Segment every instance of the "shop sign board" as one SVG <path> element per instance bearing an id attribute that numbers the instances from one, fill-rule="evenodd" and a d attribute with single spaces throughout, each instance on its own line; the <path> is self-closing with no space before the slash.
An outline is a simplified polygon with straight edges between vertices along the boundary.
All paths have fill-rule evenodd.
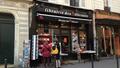
<path id="1" fill-rule="evenodd" d="M 103 10 L 96 10 L 96 19 L 107 19 L 116 20 L 120 20 L 120 14 L 112 12 L 107 12 Z"/>
<path id="2" fill-rule="evenodd" d="M 78 8 L 69 7 L 67 6 L 59 5 L 48 3 L 37 3 L 40 4 L 36 6 L 36 11 L 39 12 L 43 13 L 47 13 L 50 14 L 48 13 L 58 15 L 64 16 L 62 15 L 69 16 L 79 17 L 86 18 L 92 18 L 92 11 L 90 10 L 86 10 Z"/>

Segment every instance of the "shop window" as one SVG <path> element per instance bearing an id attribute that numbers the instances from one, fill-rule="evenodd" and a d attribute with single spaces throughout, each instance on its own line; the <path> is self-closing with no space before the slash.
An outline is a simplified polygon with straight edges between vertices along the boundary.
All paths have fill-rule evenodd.
<path id="1" fill-rule="evenodd" d="M 43 28 L 43 29 L 45 33 L 49 33 L 49 24 L 45 22 L 41 22 L 41 24 L 37 24 L 37 28 L 40 29 L 38 28 Z"/>
<path id="2" fill-rule="evenodd" d="M 39 47 L 41 47 L 42 46 L 44 41 L 48 41 L 50 45 L 52 42 L 52 33 L 49 28 L 49 32 L 47 33 L 44 32 L 44 28 L 39 28 L 37 29 L 38 41 Z"/>
<path id="3" fill-rule="evenodd" d="M 71 25 L 71 29 L 78 29 L 79 24 L 77 23 L 72 23 Z"/>
<path id="4" fill-rule="evenodd" d="M 44 24 L 38 24 L 38 27 L 44 27 Z"/>
<path id="5" fill-rule="evenodd" d="M 112 27 L 106 26 L 97 26 L 97 31 L 96 29 L 97 33 L 96 31 L 97 35 L 98 40 L 97 41 L 99 49 L 103 50 L 102 51 L 101 53 L 105 52 L 103 53 L 107 54 L 104 56 L 108 56 L 113 54 L 113 46 L 112 33 Z"/>
<path id="6" fill-rule="evenodd" d="M 59 23 L 57 22 L 49 22 L 49 27 L 52 28 L 59 28 Z"/>
<path id="7" fill-rule="evenodd" d="M 39 52 L 42 53 L 40 52 L 42 47 L 43 47 L 44 41 L 48 41 L 48 45 L 52 47 L 54 44 L 55 46 L 56 41 L 60 42 L 60 30 L 58 29 L 49 29 L 49 32 L 47 33 L 44 32 L 44 28 L 39 28 L 35 31 L 37 31 L 38 38 L 38 42 Z M 67 42 L 66 39 L 65 42 Z"/>
<path id="8" fill-rule="evenodd" d="M 87 36 L 86 38 L 86 33 L 83 31 L 79 31 L 79 36 L 80 42 L 80 46 L 82 50 L 86 50 L 87 46 L 86 44 L 87 44 L 86 40 Z"/>
<path id="9" fill-rule="evenodd" d="M 61 43 L 62 49 L 62 53 L 69 53 L 70 51 L 70 36 L 71 38 L 70 34 L 70 30 L 61 30 Z"/>
<path id="10" fill-rule="evenodd" d="M 76 30 L 71 30 L 71 34 L 72 40 L 71 38 L 72 42 L 72 51 L 75 51 L 75 49 L 79 48 L 78 37 L 78 31 Z"/>
<path id="11" fill-rule="evenodd" d="M 52 33 L 52 42 L 55 43 L 56 41 L 60 42 L 60 30 L 58 29 L 51 29 Z"/>
<path id="12" fill-rule="evenodd" d="M 80 30 L 84 30 L 85 29 L 85 25 L 83 24 L 79 24 L 79 28 Z"/>
<path id="13" fill-rule="evenodd" d="M 61 23 L 61 28 L 70 28 L 70 23 L 69 23 L 63 22 L 65 23 Z"/>
<path id="14" fill-rule="evenodd" d="M 48 24 L 44 24 L 44 31 L 45 33 L 49 33 L 49 29 L 48 26 L 49 28 Z"/>

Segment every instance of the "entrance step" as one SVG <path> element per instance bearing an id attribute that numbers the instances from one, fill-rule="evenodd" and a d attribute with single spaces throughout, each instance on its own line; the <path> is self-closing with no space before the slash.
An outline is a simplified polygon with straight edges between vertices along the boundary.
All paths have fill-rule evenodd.
<path id="1" fill-rule="evenodd" d="M 66 60 L 68 61 L 63 61 L 62 64 L 71 64 L 78 63 L 78 60 Z"/>
<path id="2" fill-rule="evenodd" d="M 7 67 L 10 68 L 14 68 L 14 65 L 12 64 L 8 64 Z M 5 65 L 4 64 L 0 64 L 0 68 L 5 68 Z"/>

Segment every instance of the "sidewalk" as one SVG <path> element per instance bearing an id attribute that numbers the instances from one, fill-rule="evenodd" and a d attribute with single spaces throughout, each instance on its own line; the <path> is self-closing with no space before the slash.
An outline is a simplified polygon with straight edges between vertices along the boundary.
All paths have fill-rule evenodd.
<path id="1" fill-rule="evenodd" d="M 108 60 L 104 60 L 96 61 L 94 63 L 94 68 L 117 68 L 116 59 L 106 59 Z M 62 68 L 92 68 L 91 62 L 86 62 L 84 63 L 78 63 L 72 64 L 62 65 Z M 119 58 L 119 62 L 120 63 L 120 60 Z M 120 66 L 120 64 L 119 63 L 119 66 Z"/>
<path id="2" fill-rule="evenodd" d="M 117 68 L 116 65 L 117 67 L 116 60 L 114 57 L 110 58 L 112 57 L 108 58 L 101 58 L 100 61 L 94 61 L 94 68 Z M 82 62 L 78 62 L 78 60 L 70 60 L 72 61 L 67 61 L 63 63 L 65 64 L 62 64 L 62 68 L 92 68 L 91 65 L 91 61 L 89 61 L 89 60 L 84 63 L 82 60 Z M 31 67 L 34 68 L 44 68 L 44 66 L 42 64 L 37 67 Z M 52 64 L 47 68 L 55 68 L 53 64 Z M 11 68 L 16 68 L 12 66 L 14 65 L 9 65 L 6 67 Z M 0 65 L 0 68 L 4 68 L 4 65 Z M 119 60 L 119 67 L 120 65 L 120 58 Z"/>

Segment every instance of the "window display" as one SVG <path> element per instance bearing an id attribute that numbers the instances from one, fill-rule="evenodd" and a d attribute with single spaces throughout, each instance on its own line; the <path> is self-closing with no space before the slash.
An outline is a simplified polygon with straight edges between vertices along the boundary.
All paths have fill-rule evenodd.
<path id="1" fill-rule="evenodd" d="M 86 42 L 87 44 L 86 39 L 86 33 L 83 31 L 79 31 L 79 35 L 80 43 L 80 47 L 82 50 L 86 50 L 87 47 Z"/>
<path id="2" fill-rule="evenodd" d="M 78 34 L 77 30 L 73 30 L 71 31 L 72 37 L 72 51 L 75 51 L 76 47 L 79 47 L 78 38 Z"/>
<path id="3" fill-rule="evenodd" d="M 42 26 L 38 26 L 40 27 L 36 30 L 38 34 L 38 41 L 39 39 L 38 43 L 39 47 L 39 52 L 40 50 L 41 49 L 43 45 L 43 41 L 48 41 L 48 42 L 50 46 L 54 46 L 56 39 L 60 44 L 61 42 L 61 53 L 65 53 L 67 54 L 71 52 L 75 51 L 75 49 L 76 47 L 80 49 L 83 48 L 81 49 L 86 50 L 86 46 L 87 48 L 86 43 L 87 43 L 86 40 L 86 33 L 84 31 L 84 25 L 80 25 L 79 29 L 76 28 L 79 26 L 79 25 L 75 23 L 70 24 L 68 23 L 62 23 L 56 22 L 58 23 L 51 22 L 47 23 L 48 24 L 48 28 L 49 32 L 47 33 L 45 33 L 44 28 L 45 27 L 41 27 L 45 25 L 40 24 L 38 24 Z"/>
<path id="4" fill-rule="evenodd" d="M 49 33 L 44 32 L 44 28 L 39 28 L 37 29 L 38 37 L 38 43 L 39 51 L 39 55 L 41 55 L 41 50 L 43 46 L 45 40 L 46 41 L 47 41 L 49 46 L 52 47 L 52 34 L 50 30 L 49 29 Z"/>
<path id="5" fill-rule="evenodd" d="M 113 49 L 114 45 L 113 47 L 113 42 L 112 38 L 113 40 L 112 33 L 112 27 L 104 26 L 97 26 L 97 35 L 98 41 L 97 39 L 99 49 L 101 56 L 106 56 L 113 55 L 113 53 L 114 47 Z M 105 54 L 105 55 L 102 54 L 106 53 Z"/>
<path id="6" fill-rule="evenodd" d="M 61 43 L 62 49 L 62 53 L 66 53 L 70 52 L 70 31 L 68 30 L 62 30 L 61 33 Z"/>

